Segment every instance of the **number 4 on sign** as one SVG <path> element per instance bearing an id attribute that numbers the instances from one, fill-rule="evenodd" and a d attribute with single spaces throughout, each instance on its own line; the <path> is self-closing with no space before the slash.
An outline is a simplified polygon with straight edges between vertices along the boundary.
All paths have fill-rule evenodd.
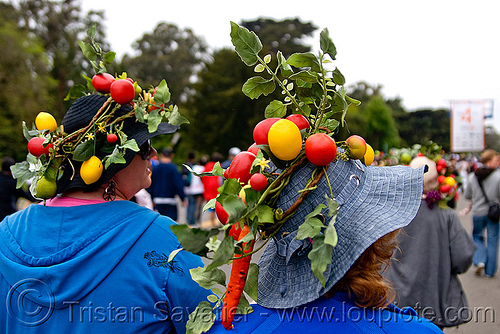
<path id="1" fill-rule="evenodd" d="M 465 112 L 463 113 L 461 117 L 462 121 L 467 121 L 465 122 L 471 123 L 471 108 L 467 108 Z"/>

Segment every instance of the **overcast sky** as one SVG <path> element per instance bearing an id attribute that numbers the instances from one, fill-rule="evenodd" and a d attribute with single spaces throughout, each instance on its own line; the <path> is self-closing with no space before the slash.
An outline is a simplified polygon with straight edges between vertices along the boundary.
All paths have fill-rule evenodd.
<path id="1" fill-rule="evenodd" d="M 179 1 L 156 0 L 140 1 L 106 0 L 81 0 L 84 11 L 92 9 L 104 9 L 108 40 L 119 58 L 126 52 L 131 53 L 131 44 L 146 32 L 152 32 L 155 26 L 162 21 L 176 24 L 180 28 L 191 28 L 195 34 L 204 38 L 209 46 L 217 48 L 230 45 L 230 21 L 252 20 L 262 17 L 278 20 L 298 17 L 304 22 L 311 22 L 319 28 L 311 43 L 316 49 L 319 45 L 319 31 L 327 27 L 338 52 L 336 64 L 345 77 L 347 85 L 363 80 L 371 84 L 380 84 L 384 87 L 382 91 L 387 98 L 400 97 L 406 109 L 410 111 L 423 108 L 449 108 L 451 99 L 492 99 L 494 103 L 494 118 L 485 124 L 493 123 L 500 132 L 500 18 L 500 1 L 492 0 L 460 1 L 438 0 L 404 1 L 398 0 L 337 0 L 321 1 L 307 0 L 269 1 L 201 0 Z"/>

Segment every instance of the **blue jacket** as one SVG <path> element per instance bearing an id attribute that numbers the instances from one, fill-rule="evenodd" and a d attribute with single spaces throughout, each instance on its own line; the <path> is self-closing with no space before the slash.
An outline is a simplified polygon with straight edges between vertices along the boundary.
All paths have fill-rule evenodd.
<path id="1" fill-rule="evenodd" d="M 236 315 L 233 324 L 235 333 L 271 334 L 284 333 L 288 334 L 295 333 L 319 334 L 332 333 L 339 334 L 350 333 L 358 333 L 377 334 L 381 333 L 408 334 L 443 333 L 439 328 L 426 319 L 418 317 L 413 309 L 409 308 L 402 310 L 391 304 L 388 309 L 379 310 L 357 307 L 346 294 L 337 292 L 333 298 L 321 298 L 302 306 L 289 309 L 273 309 L 265 308 L 259 305 L 252 305 L 253 312 L 246 315 Z M 216 322 L 207 334 L 228 333 L 222 325 L 218 316 Z"/>
<path id="2" fill-rule="evenodd" d="M 171 263 L 167 263 L 168 255 L 181 246 L 169 226 L 175 224 L 172 220 L 129 201 L 117 201 L 97 204 L 68 207 L 46 207 L 42 205 L 31 205 L 26 209 L 5 218 L 0 224 L 0 309 L 0 333 L 168 333 L 175 328 L 178 333 L 183 333 L 188 316 L 209 293 L 190 278 L 189 268 L 204 266 L 199 258 L 186 251 L 179 252 Z"/>

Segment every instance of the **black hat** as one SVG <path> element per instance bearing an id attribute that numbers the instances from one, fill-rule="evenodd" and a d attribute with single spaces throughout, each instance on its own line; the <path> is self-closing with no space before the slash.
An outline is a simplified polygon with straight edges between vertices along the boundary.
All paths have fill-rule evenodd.
<path id="1" fill-rule="evenodd" d="M 113 163 L 104 169 L 100 179 L 91 185 L 87 185 L 80 176 L 80 167 L 82 162 L 71 160 L 71 162 L 65 161 L 62 166 L 62 175 L 57 182 L 57 193 L 63 193 L 70 189 L 77 188 L 91 190 L 107 182 L 118 172 L 126 167 L 133 159 L 137 153 L 133 150 L 127 149 L 124 158 L 126 163 Z M 86 127 L 90 124 L 95 121 L 93 118 L 109 98 L 103 95 L 93 94 L 84 96 L 76 100 L 70 107 L 62 120 L 62 124 L 66 133 L 70 134 Z M 139 122 L 136 117 L 128 117 L 124 119 L 122 131 L 126 134 L 129 140 L 134 139 L 139 147 L 152 137 L 163 134 L 169 134 L 174 132 L 179 129 L 179 126 L 175 126 L 165 122 L 160 123 L 156 132 L 148 132 L 148 124 Z M 132 111 L 131 105 L 122 105 L 114 113 L 113 120 Z M 97 144 L 95 155 L 101 159 L 111 152 L 103 152 Z M 95 142 L 99 143 L 98 137 Z M 116 103 L 111 101 L 113 105 Z"/>

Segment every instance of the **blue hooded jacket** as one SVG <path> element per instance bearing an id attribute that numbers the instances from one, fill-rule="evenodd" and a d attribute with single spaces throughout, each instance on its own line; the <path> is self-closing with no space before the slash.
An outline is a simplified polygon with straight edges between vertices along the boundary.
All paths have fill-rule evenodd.
<path id="1" fill-rule="evenodd" d="M 67 207 L 48 207 L 41 205 L 31 205 L 26 209 L 6 217 L 0 224 L 0 333 L 155 333 L 184 332 L 188 316 L 209 293 L 190 278 L 189 268 L 203 267 L 201 259 L 186 251 L 179 252 L 171 263 L 167 262 L 169 254 L 180 247 L 180 243 L 170 229 L 170 225 L 175 224 L 171 219 L 129 201 L 117 201 L 96 204 Z"/>

